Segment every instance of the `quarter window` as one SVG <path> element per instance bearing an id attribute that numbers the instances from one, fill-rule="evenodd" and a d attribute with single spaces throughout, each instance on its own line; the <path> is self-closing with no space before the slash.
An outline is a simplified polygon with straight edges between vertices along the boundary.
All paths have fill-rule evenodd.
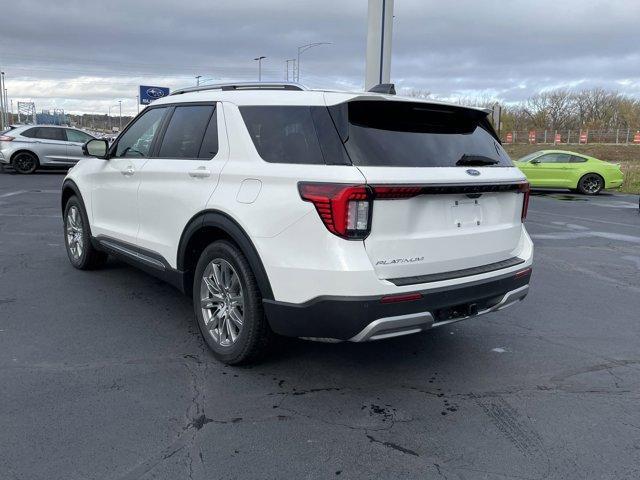
<path id="1" fill-rule="evenodd" d="M 122 135 L 119 139 L 116 148 L 115 157 L 147 157 L 149 156 L 154 136 L 158 129 L 162 119 L 167 109 L 165 108 L 153 108 L 148 110 L 131 125 Z"/>
<path id="2" fill-rule="evenodd" d="M 575 156 L 577 155 L 572 155 L 571 158 L 571 163 L 583 163 L 587 161 L 587 159 L 583 157 Z"/>
<path id="3" fill-rule="evenodd" d="M 182 158 L 186 159 L 211 158 L 216 154 L 210 155 L 201 149 L 206 132 L 209 136 L 205 147 L 207 151 L 217 150 L 217 122 L 211 127 L 211 120 L 215 113 L 215 106 L 200 106 L 195 105 L 176 107 L 167 126 L 158 155 L 161 158 Z M 215 142 L 210 137 L 213 133 L 209 130 L 215 130 Z"/>

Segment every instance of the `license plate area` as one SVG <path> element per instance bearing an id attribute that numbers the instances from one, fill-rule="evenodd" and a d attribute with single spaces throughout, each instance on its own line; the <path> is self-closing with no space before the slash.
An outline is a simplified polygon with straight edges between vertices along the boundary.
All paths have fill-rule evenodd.
<path id="1" fill-rule="evenodd" d="M 451 217 L 454 228 L 473 228 L 481 225 L 483 221 L 482 208 L 479 199 L 467 199 L 463 200 L 454 200 L 451 206 Z"/>

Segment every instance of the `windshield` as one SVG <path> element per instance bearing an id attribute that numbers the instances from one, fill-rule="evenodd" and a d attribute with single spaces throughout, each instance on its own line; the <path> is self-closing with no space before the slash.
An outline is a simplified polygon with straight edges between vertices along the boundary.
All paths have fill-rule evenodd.
<path id="1" fill-rule="evenodd" d="M 492 133 L 484 112 L 460 107 L 396 101 L 354 101 L 329 108 L 352 163 L 358 166 L 437 167 L 449 167 L 474 165 L 491 166 L 513 166 L 509 157 Z"/>

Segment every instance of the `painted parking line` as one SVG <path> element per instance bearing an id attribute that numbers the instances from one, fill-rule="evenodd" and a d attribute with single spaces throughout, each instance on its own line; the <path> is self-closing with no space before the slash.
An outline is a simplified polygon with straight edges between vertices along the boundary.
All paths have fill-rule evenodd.
<path id="1" fill-rule="evenodd" d="M 528 214 L 532 213 L 537 215 L 546 216 L 551 215 L 560 217 L 567 218 L 574 220 L 580 220 L 588 222 L 593 222 L 612 225 L 627 227 L 636 228 L 640 228 L 640 224 L 631 224 L 594 219 L 572 215 L 559 214 L 550 212 L 529 209 Z"/>
<path id="2" fill-rule="evenodd" d="M 61 190 L 18 190 L 20 191 L 9 192 L 4 194 L 0 194 L 0 198 L 5 198 L 22 194 L 27 193 L 34 193 L 55 194 L 59 194 Z"/>

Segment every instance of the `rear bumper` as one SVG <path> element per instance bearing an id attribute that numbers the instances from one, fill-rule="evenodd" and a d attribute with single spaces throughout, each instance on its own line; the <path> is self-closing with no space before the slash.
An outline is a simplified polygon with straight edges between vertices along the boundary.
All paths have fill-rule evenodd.
<path id="1" fill-rule="evenodd" d="M 301 304 L 264 300 L 264 308 L 271 327 L 276 333 L 287 336 L 320 338 L 359 341 L 374 340 L 413 333 L 470 318 L 505 308 L 521 300 L 527 295 L 531 269 L 527 268 L 521 271 L 490 279 L 453 286 L 414 292 L 422 294 L 418 300 L 387 303 L 380 302 L 383 297 L 320 297 Z"/>

